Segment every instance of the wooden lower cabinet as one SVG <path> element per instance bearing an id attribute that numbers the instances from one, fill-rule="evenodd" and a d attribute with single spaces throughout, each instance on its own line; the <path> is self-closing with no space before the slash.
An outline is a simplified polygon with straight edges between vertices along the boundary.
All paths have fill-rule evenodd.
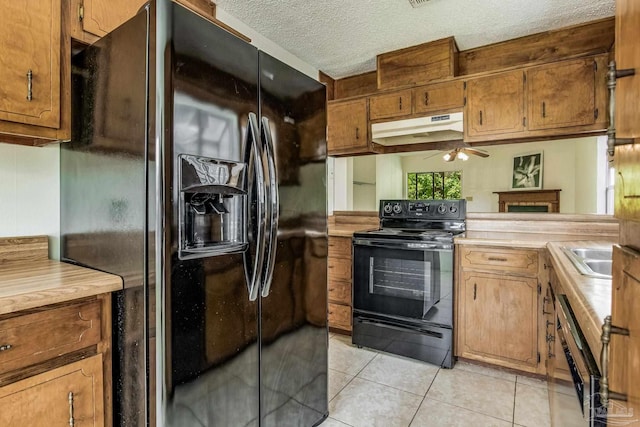
<path id="1" fill-rule="evenodd" d="M 338 237 L 330 236 L 328 246 L 328 314 L 328 324 L 330 328 L 350 333 L 352 329 L 352 266 L 351 237 Z"/>
<path id="2" fill-rule="evenodd" d="M 105 426 L 104 413 L 102 354 L 93 356 L 8 385 L 0 389 L 0 426 L 60 426 L 67 425 L 76 427 Z"/>
<path id="3" fill-rule="evenodd" d="M 111 402 L 112 395 L 111 344 L 111 294 L 104 294 L 96 296 L 0 315 L 0 426 L 112 426 Z"/>
<path id="4" fill-rule="evenodd" d="M 544 365 L 540 363 L 541 356 L 539 350 L 541 339 L 538 332 L 540 328 L 541 295 L 540 276 L 544 264 L 538 261 L 539 254 L 537 250 L 502 247 L 491 247 L 467 245 L 458 245 L 458 254 L 459 271 L 456 287 L 457 291 L 456 316 L 457 334 L 455 354 L 460 357 L 533 373 L 544 373 Z"/>
<path id="5" fill-rule="evenodd" d="M 461 316 L 460 335 L 461 341 L 460 356 L 486 361 L 531 371 L 537 370 L 538 359 L 537 342 L 537 279 L 533 278 L 473 272 L 463 272 L 460 299 Z"/>

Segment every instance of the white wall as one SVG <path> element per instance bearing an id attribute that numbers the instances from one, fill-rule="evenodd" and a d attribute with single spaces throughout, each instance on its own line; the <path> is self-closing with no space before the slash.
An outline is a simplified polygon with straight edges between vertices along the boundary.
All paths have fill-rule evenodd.
<path id="1" fill-rule="evenodd" d="M 59 258 L 58 252 L 60 229 L 59 223 L 60 201 L 59 164 L 59 144 L 52 144 L 45 147 L 26 147 L 0 143 L 0 237 L 28 235 L 48 235 L 50 239 L 50 257 Z M 216 16 L 223 22 L 231 26 L 252 39 L 253 45 L 315 79 L 318 79 L 318 70 L 253 30 L 218 7 Z"/>
<path id="2" fill-rule="evenodd" d="M 391 154 L 392 155 L 376 156 L 376 207 L 376 211 L 380 200 L 389 199 L 400 199 L 404 197 L 404 180 L 403 163 L 400 156 Z"/>
<path id="3" fill-rule="evenodd" d="M 50 257 L 58 258 L 59 222 L 59 200 L 60 196 L 59 175 L 59 144 L 53 144 L 43 147 L 30 147 L 0 143 L 0 237 L 39 235 L 45 235 L 49 236 Z"/>
<path id="4" fill-rule="evenodd" d="M 604 213 L 598 203 L 598 191 L 604 194 L 605 190 L 597 177 L 598 162 L 603 161 L 597 147 L 602 151 L 604 147 L 595 136 L 573 139 L 502 145 L 483 147 L 491 156 L 487 158 L 472 156 L 465 162 L 460 161 L 446 162 L 442 161 L 442 152 L 435 153 L 427 152 L 402 158 L 403 176 L 410 172 L 433 171 L 445 171 L 462 170 L 462 187 L 463 197 L 472 197 L 473 201 L 468 201 L 467 208 L 469 212 L 497 212 L 498 207 L 496 191 L 509 191 L 513 156 L 543 151 L 543 189 L 561 189 L 560 197 L 561 203 L 560 210 L 564 213 Z"/>
<path id="5" fill-rule="evenodd" d="M 353 210 L 358 211 L 374 211 L 378 209 L 376 199 L 376 156 L 360 156 L 353 158 Z"/>

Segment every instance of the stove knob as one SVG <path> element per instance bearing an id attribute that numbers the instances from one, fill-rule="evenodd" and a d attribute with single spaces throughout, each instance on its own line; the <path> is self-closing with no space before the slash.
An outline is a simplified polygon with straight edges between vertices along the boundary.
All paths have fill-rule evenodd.
<path id="1" fill-rule="evenodd" d="M 449 209 L 449 210 L 451 213 L 455 213 L 459 210 L 458 209 L 456 205 L 451 205 Z"/>
<path id="2" fill-rule="evenodd" d="M 443 204 L 442 204 L 438 206 L 437 211 L 440 214 L 445 214 L 447 210 L 446 206 Z"/>
<path id="3" fill-rule="evenodd" d="M 390 214 L 392 211 L 392 205 L 388 203 L 386 205 L 385 203 L 383 210 L 385 214 Z"/>
<path id="4" fill-rule="evenodd" d="M 402 211 L 402 206 L 399 204 L 395 204 L 393 207 L 393 212 L 396 214 L 400 214 Z"/>

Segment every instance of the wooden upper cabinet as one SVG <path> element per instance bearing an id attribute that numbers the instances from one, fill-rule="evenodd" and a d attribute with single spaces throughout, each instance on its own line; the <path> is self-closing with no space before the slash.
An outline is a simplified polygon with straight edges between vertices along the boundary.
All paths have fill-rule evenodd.
<path id="1" fill-rule="evenodd" d="M 630 69 L 636 69 L 636 75 L 617 79 L 616 84 L 616 109 L 615 120 L 616 136 L 620 138 L 640 138 L 640 110 L 637 105 L 640 97 L 640 44 L 638 40 L 640 36 L 640 3 L 636 0 L 616 0 L 615 33 L 615 58 L 617 70 Z"/>
<path id="2" fill-rule="evenodd" d="M 405 116 L 411 114 L 412 110 L 412 94 L 411 90 L 402 91 L 369 97 L 369 119 L 373 120 Z"/>
<path id="3" fill-rule="evenodd" d="M 148 0 L 82 0 L 78 13 L 78 17 L 82 25 L 84 31 L 99 37 L 103 36 L 110 32 L 134 16 L 137 12 Z"/>
<path id="4" fill-rule="evenodd" d="M 470 137 L 491 135 L 512 134 L 524 131 L 524 71 L 517 70 L 474 79 L 467 81 L 467 103 L 465 111 L 465 134 Z"/>
<path id="5" fill-rule="evenodd" d="M 592 58 L 567 61 L 537 67 L 527 70 L 527 77 L 529 130 L 535 130 L 576 126 L 582 126 L 594 124 L 600 113 L 606 114 L 597 110 L 595 103 L 597 62 Z"/>
<path id="6" fill-rule="evenodd" d="M 328 129 L 327 134 L 328 154 L 355 154 L 368 152 L 368 133 L 367 110 L 367 98 L 353 100 L 328 103 L 327 110 L 327 119 Z"/>
<path id="7" fill-rule="evenodd" d="M 0 120 L 53 128 L 60 128 L 61 82 L 61 0 L 34 1 L 30 0 L 18 2 L 3 2 L 3 12 L 0 18 L 0 48 L 3 60 L 0 69 Z"/>
<path id="8" fill-rule="evenodd" d="M 461 79 L 449 82 L 427 85 L 413 90 L 413 113 L 419 114 L 450 110 L 461 109 L 464 105 L 464 83 Z"/>

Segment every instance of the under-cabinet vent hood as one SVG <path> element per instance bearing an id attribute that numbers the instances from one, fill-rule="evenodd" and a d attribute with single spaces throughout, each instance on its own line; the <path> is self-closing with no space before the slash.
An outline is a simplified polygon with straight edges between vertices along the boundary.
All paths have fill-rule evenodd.
<path id="1" fill-rule="evenodd" d="M 463 136 L 463 112 L 457 112 L 443 115 L 423 117 L 380 123 L 375 123 L 371 125 L 372 137 L 372 141 L 381 145 L 389 146 L 433 142 L 443 141 L 462 140 Z"/>

